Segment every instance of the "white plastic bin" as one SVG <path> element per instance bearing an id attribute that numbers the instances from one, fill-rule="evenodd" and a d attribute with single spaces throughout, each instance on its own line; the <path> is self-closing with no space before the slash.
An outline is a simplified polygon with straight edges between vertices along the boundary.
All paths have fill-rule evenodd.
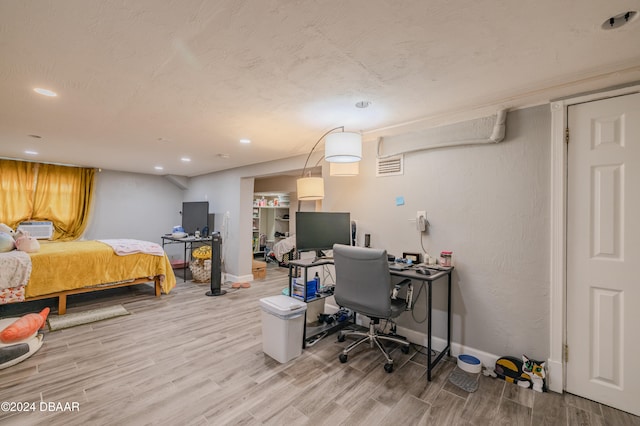
<path id="1" fill-rule="evenodd" d="M 278 295 L 260 299 L 260 304 L 262 311 L 262 320 L 263 352 L 281 363 L 285 363 L 301 355 L 304 325 L 304 316 L 306 309 L 306 304 L 303 302 L 291 297 L 283 295 Z"/>

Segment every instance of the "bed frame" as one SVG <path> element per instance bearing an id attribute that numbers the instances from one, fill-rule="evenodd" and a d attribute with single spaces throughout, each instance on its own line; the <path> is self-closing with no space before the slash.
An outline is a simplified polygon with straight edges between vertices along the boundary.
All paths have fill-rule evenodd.
<path id="1" fill-rule="evenodd" d="M 130 281 L 119 283 L 74 289 L 32 297 L 25 298 L 24 302 L 58 297 L 58 315 L 65 315 L 67 306 L 67 296 L 77 294 L 100 291 L 103 290 L 116 288 L 148 283 L 153 281 L 155 288 L 155 296 L 160 298 L 161 292 L 160 276 L 153 279 L 144 276 L 144 278 L 140 278 Z"/>

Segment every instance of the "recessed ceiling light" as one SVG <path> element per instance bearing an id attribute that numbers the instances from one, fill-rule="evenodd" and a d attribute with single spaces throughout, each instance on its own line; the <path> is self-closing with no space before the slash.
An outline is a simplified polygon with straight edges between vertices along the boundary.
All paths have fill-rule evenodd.
<path id="1" fill-rule="evenodd" d="M 42 137 L 38 135 L 32 134 L 28 135 L 27 136 L 32 138 L 41 139 Z"/>
<path id="2" fill-rule="evenodd" d="M 239 142 L 243 144 L 250 144 L 251 142 L 251 140 L 249 139 L 243 138 L 245 139 L 240 139 Z"/>
<path id="3" fill-rule="evenodd" d="M 56 97 L 57 95 L 58 94 L 50 90 L 42 88 L 34 88 L 33 90 L 37 93 L 45 96 L 52 97 Z"/>
<path id="4" fill-rule="evenodd" d="M 616 29 L 632 21 L 637 15 L 637 11 L 628 11 L 611 17 L 606 20 L 602 23 L 601 28 L 604 30 Z"/>
<path id="5" fill-rule="evenodd" d="M 223 159 L 227 159 L 231 157 L 230 156 L 229 154 L 220 153 L 219 155 L 218 153 L 218 157 Z"/>
<path id="6" fill-rule="evenodd" d="M 191 159 L 187 157 L 183 157 L 182 156 L 181 161 L 186 162 L 191 162 Z"/>
<path id="7" fill-rule="evenodd" d="M 163 167 L 161 166 L 155 166 L 154 169 L 157 170 L 163 170 Z"/>
<path id="8" fill-rule="evenodd" d="M 355 104 L 355 106 L 358 108 L 366 108 L 370 106 L 371 104 L 371 102 L 369 101 L 360 101 Z"/>
<path id="9" fill-rule="evenodd" d="M 38 152 L 30 150 L 25 150 L 24 153 L 30 155 L 37 155 L 38 153 Z"/>

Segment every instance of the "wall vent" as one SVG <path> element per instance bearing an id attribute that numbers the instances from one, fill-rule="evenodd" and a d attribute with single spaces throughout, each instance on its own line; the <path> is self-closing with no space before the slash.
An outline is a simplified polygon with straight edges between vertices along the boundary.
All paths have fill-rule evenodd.
<path id="1" fill-rule="evenodd" d="M 403 155 L 392 156 L 394 157 L 382 158 L 376 158 L 376 177 L 388 176 L 403 175 Z"/>

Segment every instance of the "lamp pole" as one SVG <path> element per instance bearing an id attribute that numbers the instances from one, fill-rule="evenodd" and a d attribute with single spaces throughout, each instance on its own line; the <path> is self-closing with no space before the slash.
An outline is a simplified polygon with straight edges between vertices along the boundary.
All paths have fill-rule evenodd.
<path id="1" fill-rule="evenodd" d="M 344 126 L 339 126 L 328 131 L 323 134 L 314 145 L 311 150 L 305 162 L 301 177 L 304 177 L 304 174 L 310 158 L 315 149 L 318 145 L 324 138 L 326 136 L 330 133 L 336 130 L 341 129 L 344 131 Z"/>

